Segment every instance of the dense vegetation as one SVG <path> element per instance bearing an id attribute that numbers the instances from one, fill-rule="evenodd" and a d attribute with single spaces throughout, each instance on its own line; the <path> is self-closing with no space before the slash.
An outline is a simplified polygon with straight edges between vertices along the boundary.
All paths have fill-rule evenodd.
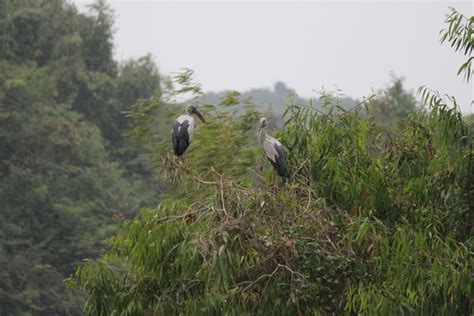
<path id="1" fill-rule="evenodd" d="M 395 79 L 392 86 L 377 97 L 370 98 L 349 110 L 343 107 L 337 95 L 323 94 L 316 105 L 293 99 L 286 108 L 283 127 L 276 133 L 288 149 L 291 175 L 274 191 L 268 185 L 268 165 L 258 153 L 254 130 L 260 114 L 251 101 L 233 90 L 214 104 L 203 105 L 210 124 L 202 125 L 189 152 L 187 165 L 179 164 L 170 154 L 169 136 L 156 128 L 174 96 L 191 91 L 198 100 L 203 93 L 187 72 L 176 78 L 175 88 L 159 97 L 138 103 L 129 114 L 133 124 L 129 135 L 147 151 L 161 172 L 168 188 L 157 208 L 144 208 L 135 219 L 122 221 L 117 232 L 110 240 L 110 249 L 102 259 L 81 265 L 71 280 L 90 293 L 86 308 L 88 314 L 209 315 L 269 314 L 273 315 L 361 313 L 371 315 L 400 314 L 469 314 L 473 312 L 473 233 L 474 159 L 472 131 L 468 127 L 454 98 L 444 98 L 426 88 L 420 90 L 425 106 L 416 106 L 415 98 L 404 90 L 400 80 Z M 458 44 L 468 57 L 472 54 L 472 31 L 462 33 L 464 27 L 472 30 L 472 22 L 454 11 L 448 18 L 448 40 Z M 246 104 L 245 108 L 236 108 L 235 104 Z"/>
<path id="2" fill-rule="evenodd" d="M 121 135 L 128 124 L 122 111 L 127 109 L 140 98 L 149 98 L 159 89 L 160 79 L 156 68 L 149 56 L 119 64 L 112 57 L 112 16 L 106 5 L 100 1 L 92 7 L 90 16 L 79 14 L 73 6 L 62 0 L 36 1 L 0 0 L 0 266 L 0 315 L 51 315 L 82 314 L 84 299 L 80 292 L 65 289 L 63 281 L 81 259 L 98 257 L 113 226 L 113 218 L 128 213 L 130 209 L 156 201 L 155 189 L 146 189 L 153 177 L 142 178 L 153 171 L 138 159 L 137 151 L 131 150 Z"/>
<path id="3" fill-rule="evenodd" d="M 104 1 L 97 1 L 86 16 L 65 0 L 0 0 L 0 271 L 0 315 L 80 315 L 84 310 L 91 315 L 250 314 L 389 314 L 468 314 L 473 312 L 473 203 L 474 189 L 473 116 L 464 119 L 455 100 L 424 88 L 420 91 L 425 107 L 418 105 L 413 94 L 404 90 L 402 80 L 394 78 L 390 86 L 360 103 L 339 95 L 324 92 L 317 100 L 302 100 L 281 82 L 272 90 L 256 89 L 242 93 L 234 91 L 204 94 L 188 70 L 165 84 L 150 56 L 119 63 L 113 59 L 112 31 L 113 15 Z M 262 114 L 271 117 L 271 124 L 282 128 L 275 133 L 289 150 L 290 177 L 282 181 L 276 191 L 269 186 L 270 168 L 260 152 L 255 135 L 257 123 Z M 185 106 L 182 99 L 191 97 L 209 121 L 198 128 L 184 166 L 173 158 L 169 136 L 170 123 Z M 467 19 L 452 10 L 441 38 L 469 58 L 458 70 L 469 83 L 471 75 L 474 18 Z M 73 273 L 66 288 L 62 281 Z"/>

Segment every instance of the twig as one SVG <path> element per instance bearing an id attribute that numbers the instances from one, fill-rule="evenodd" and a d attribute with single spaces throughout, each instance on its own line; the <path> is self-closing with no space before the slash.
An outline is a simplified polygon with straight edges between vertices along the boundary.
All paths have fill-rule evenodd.
<path id="1" fill-rule="evenodd" d="M 185 165 L 184 168 L 185 172 L 189 174 L 197 181 L 202 184 L 209 185 L 218 185 L 218 183 L 214 181 L 206 181 L 202 179 L 193 172 L 190 168 Z"/>
<path id="2" fill-rule="evenodd" d="M 266 283 L 265 288 L 267 287 L 268 283 L 275 274 L 280 268 L 283 268 L 290 272 L 292 276 L 295 275 L 299 276 L 302 279 L 306 280 L 306 278 L 301 273 L 294 271 L 286 265 L 280 264 L 278 264 L 271 274 L 264 274 L 259 277 L 255 280 L 253 281 L 240 292 L 244 292 L 245 291 L 255 284 L 264 278 L 269 278 Z"/>
<path id="3" fill-rule="evenodd" d="M 293 177 L 295 177 L 297 173 L 301 170 L 308 161 L 308 159 L 305 159 L 296 169 L 293 173 Z"/>
<path id="4" fill-rule="evenodd" d="M 278 265 L 271 274 L 264 274 L 259 277 L 255 280 L 253 281 L 240 292 L 242 292 L 246 291 L 249 288 L 258 282 L 262 279 L 266 277 L 270 278 L 270 280 L 277 271 L 278 271 L 279 267 Z"/>
<path id="5" fill-rule="evenodd" d="M 220 180 L 220 184 L 219 188 L 220 192 L 221 202 L 223 211 L 227 218 L 229 216 L 226 209 L 225 204 L 224 194 L 223 185 L 223 178 L 221 175 Z"/>

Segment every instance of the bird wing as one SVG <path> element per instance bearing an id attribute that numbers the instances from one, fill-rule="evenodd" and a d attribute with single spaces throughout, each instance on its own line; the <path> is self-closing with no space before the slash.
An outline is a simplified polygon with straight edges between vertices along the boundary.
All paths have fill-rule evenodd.
<path id="1" fill-rule="evenodd" d="M 263 143 L 263 148 L 265 156 L 270 160 L 275 163 L 276 163 L 276 157 L 278 154 L 278 153 L 275 147 L 275 143 L 273 140 L 277 141 L 275 140 L 277 139 L 271 139 L 269 136 Z"/>
<path id="2" fill-rule="evenodd" d="M 287 159 L 286 152 L 284 148 L 281 143 L 278 142 L 274 147 L 277 152 L 276 161 L 276 167 L 278 174 L 282 177 L 286 175 L 287 171 Z"/>
<path id="3" fill-rule="evenodd" d="M 195 130 L 197 126 L 196 127 L 196 122 L 194 118 L 195 117 L 189 116 L 190 117 L 189 124 L 187 128 L 187 130 L 190 140 L 191 140 L 193 133 Z"/>
<path id="4" fill-rule="evenodd" d="M 176 119 L 173 124 L 172 133 L 172 138 L 173 148 L 176 155 L 181 156 L 185 152 L 189 145 L 191 141 L 191 137 L 194 130 L 195 126 L 194 118 L 189 115 L 183 114 Z"/>
<path id="5" fill-rule="evenodd" d="M 268 136 L 266 140 L 263 142 L 263 146 L 264 152 L 266 156 L 270 161 L 273 166 L 277 171 L 280 176 L 285 176 L 287 169 L 287 162 L 286 153 L 284 148 L 282 144 L 276 139 L 272 137 Z"/>

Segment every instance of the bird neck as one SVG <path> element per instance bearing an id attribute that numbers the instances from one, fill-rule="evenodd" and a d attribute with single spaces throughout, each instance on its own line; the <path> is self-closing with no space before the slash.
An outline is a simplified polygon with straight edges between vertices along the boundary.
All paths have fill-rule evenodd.
<path id="1" fill-rule="evenodd" d="M 262 144 L 265 139 L 267 135 L 267 128 L 266 126 L 262 128 L 259 131 L 258 135 L 260 144 Z"/>

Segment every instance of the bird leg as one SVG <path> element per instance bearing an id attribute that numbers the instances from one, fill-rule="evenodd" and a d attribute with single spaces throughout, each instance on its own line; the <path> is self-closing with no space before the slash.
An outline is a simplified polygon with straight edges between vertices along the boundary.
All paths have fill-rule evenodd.
<path id="1" fill-rule="evenodd" d="M 276 185 L 276 179 L 275 170 L 276 169 L 272 168 L 272 189 L 275 193 L 277 188 Z"/>

